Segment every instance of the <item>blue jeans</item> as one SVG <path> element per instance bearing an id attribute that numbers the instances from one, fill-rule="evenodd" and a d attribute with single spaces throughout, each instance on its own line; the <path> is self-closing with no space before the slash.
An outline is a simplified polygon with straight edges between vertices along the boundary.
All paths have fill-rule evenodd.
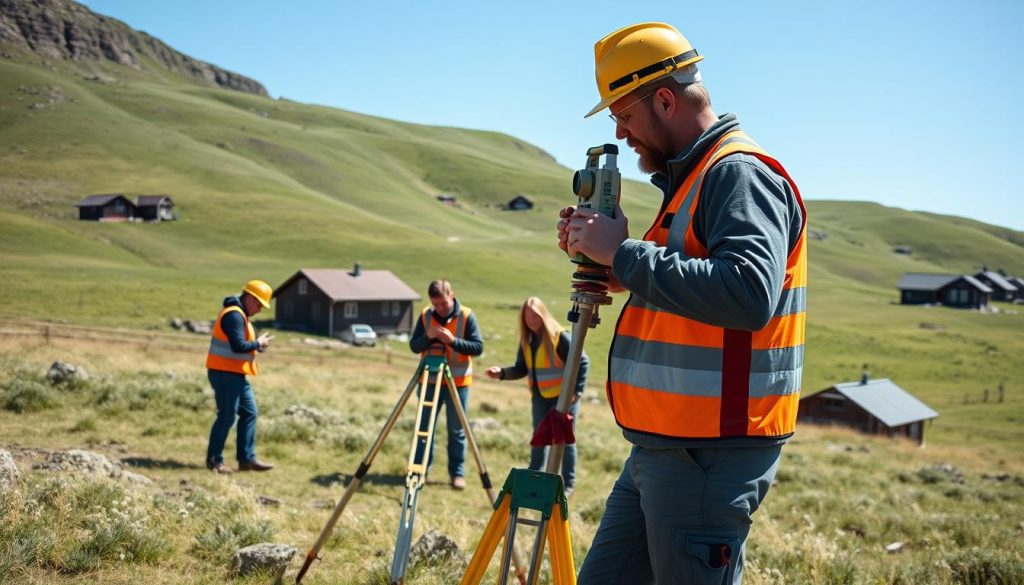
<path id="1" fill-rule="evenodd" d="M 242 462 L 255 461 L 255 431 L 258 412 L 252 389 L 245 375 L 209 369 L 208 378 L 214 391 L 217 410 L 217 416 L 211 429 L 207 454 L 207 465 L 211 467 L 224 462 L 223 451 L 228 436 L 237 416 L 237 461 Z"/>
<path id="2" fill-rule="evenodd" d="M 454 406 L 451 401 L 449 391 L 443 382 L 440 389 L 441 396 L 437 404 L 438 408 L 444 405 L 447 430 L 447 451 L 449 476 L 465 476 L 466 435 Z M 456 389 L 461 405 L 468 418 L 469 386 L 463 386 Z M 434 446 L 437 441 L 436 430 L 437 421 L 441 418 L 439 412 L 434 425 L 435 429 L 430 446 L 428 464 L 428 471 L 433 462 Z M 428 424 L 431 407 L 424 407 L 420 430 L 426 432 Z M 418 442 L 415 458 L 418 462 L 422 457 L 424 440 Z M 428 401 L 432 396 L 434 389 L 434 384 L 429 382 L 426 389 Z"/>
<path id="3" fill-rule="evenodd" d="M 563 456 L 561 472 L 565 488 L 574 488 L 577 452 L 575 443 L 570 445 L 565 445 Z M 545 398 L 534 392 L 532 396 L 532 415 L 533 427 L 535 431 L 545 415 L 556 407 L 558 401 L 557 397 L 549 399 Z M 531 452 L 529 470 L 541 470 L 545 468 L 547 452 L 549 448 L 545 447 L 531 447 Z M 570 406 L 569 411 L 574 417 L 574 429 L 575 427 L 575 419 L 578 414 L 578 408 L 579 402 L 577 401 Z"/>
<path id="4" fill-rule="evenodd" d="M 578 577 L 578 585 L 725 585 L 741 584 L 744 547 L 753 514 L 763 500 L 775 476 L 781 452 L 781 445 L 767 447 L 650 449 L 634 446 L 621 474 L 608 498 L 602 520 Z"/>

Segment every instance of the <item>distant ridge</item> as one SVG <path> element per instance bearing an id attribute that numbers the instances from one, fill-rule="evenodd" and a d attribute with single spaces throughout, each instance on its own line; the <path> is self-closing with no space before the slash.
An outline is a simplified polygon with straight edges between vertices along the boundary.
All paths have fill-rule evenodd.
<path id="1" fill-rule="evenodd" d="M 160 40 L 142 32 L 136 31 L 122 22 L 93 12 L 84 6 L 70 0 L 0 0 L 0 47 L 20 53 L 34 53 L 44 58 L 71 61 L 107 61 L 142 71 L 146 70 L 149 62 L 203 85 L 215 86 L 262 96 L 269 95 L 263 85 L 257 81 L 208 63 L 194 59 L 175 50 Z"/>

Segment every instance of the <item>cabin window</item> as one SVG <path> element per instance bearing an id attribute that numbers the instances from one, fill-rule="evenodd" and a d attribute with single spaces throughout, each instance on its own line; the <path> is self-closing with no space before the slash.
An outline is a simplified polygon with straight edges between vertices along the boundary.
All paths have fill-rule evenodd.
<path id="1" fill-rule="evenodd" d="M 826 397 L 824 400 L 824 406 L 827 410 L 838 411 L 843 410 L 845 401 L 839 397 Z"/>
<path id="2" fill-rule="evenodd" d="M 381 316 L 386 317 L 390 316 L 390 303 L 389 303 L 385 301 L 381 303 Z"/>
<path id="3" fill-rule="evenodd" d="M 347 319 L 353 319 L 358 317 L 358 304 L 354 302 L 348 302 L 344 304 L 344 317 Z"/>
<path id="4" fill-rule="evenodd" d="M 396 301 L 391 303 L 392 307 L 392 315 L 395 316 L 400 316 L 401 314 L 401 304 Z"/>
<path id="5" fill-rule="evenodd" d="M 305 279 L 299 279 L 298 284 L 298 295 L 306 295 L 308 291 L 308 281 Z"/>

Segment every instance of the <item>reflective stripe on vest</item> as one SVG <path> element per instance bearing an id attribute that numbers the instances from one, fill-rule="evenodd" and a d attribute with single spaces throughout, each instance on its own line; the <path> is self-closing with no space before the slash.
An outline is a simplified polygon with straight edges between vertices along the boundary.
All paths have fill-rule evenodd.
<path id="1" fill-rule="evenodd" d="M 455 385 L 459 387 L 469 386 L 472 382 L 473 362 L 471 356 L 456 352 L 450 345 L 443 345 L 443 353 L 451 370 Z M 434 322 L 448 330 L 457 338 L 465 338 L 465 327 L 471 313 L 469 308 L 460 306 L 460 311 L 455 317 L 442 324 L 429 306 L 421 312 L 421 321 L 425 333 Z M 430 345 L 420 356 L 424 357 L 430 355 L 442 355 L 442 345 L 439 343 Z"/>
<path id="2" fill-rule="evenodd" d="M 552 339 L 546 336 L 541 341 L 535 353 L 529 341 L 524 341 L 521 345 L 526 368 L 534 375 L 540 395 L 545 398 L 557 398 L 560 393 L 564 368 L 564 363 L 558 355 L 557 350 L 557 343 L 561 335 L 561 331 L 557 331 Z M 532 390 L 532 382 L 529 375 L 526 379 L 528 387 Z"/>
<path id="3" fill-rule="evenodd" d="M 733 330 L 702 323 L 656 307 L 632 294 L 620 315 L 609 355 L 608 397 L 618 424 L 628 430 L 675 438 L 784 437 L 794 432 L 803 369 L 806 310 L 806 211 L 798 189 L 781 165 L 742 132 L 734 131 L 723 136 L 694 167 L 643 238 L 683 258 L 707 258 L 709 254 L 693 232 L 693 219 L 706 173 L 725 156 L 742 152 L 756 157 L 789 182 L 803 213 L 801 232 L 788 258 L 781 296 L 767 325 L 758 331 Z"/>
<path id="4" fill-rule="evenodd" d="M 229 340 L 221 325 L 222 318 L 229 312 L 236 311 L 242 314 L 245 324 L 245 341 L 251 341 L 255 339 L 255 332 L 249 320 L 242 309 L 236 306 L 230 306 L 223 309 L 216 319 L 211 336 L 211 340 L 206 362 L 206 367 L 210 369 L 255 376 L 260 371 L 256 362 L 256 351 L 239 353 L 232 350 Z"/>

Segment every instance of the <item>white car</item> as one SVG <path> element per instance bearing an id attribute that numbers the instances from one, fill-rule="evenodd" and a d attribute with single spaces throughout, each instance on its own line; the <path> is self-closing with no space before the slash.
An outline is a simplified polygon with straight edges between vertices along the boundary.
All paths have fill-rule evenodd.
<path id="1" fill-rule="evenodd" d="M 368 325 L 362 324 L 353 324 L 341 332 L 341 340 L 354 346 L 366 345 L 367 346 L 375 346 L 377 341 L 377 335 L 373 328 Z"/>

